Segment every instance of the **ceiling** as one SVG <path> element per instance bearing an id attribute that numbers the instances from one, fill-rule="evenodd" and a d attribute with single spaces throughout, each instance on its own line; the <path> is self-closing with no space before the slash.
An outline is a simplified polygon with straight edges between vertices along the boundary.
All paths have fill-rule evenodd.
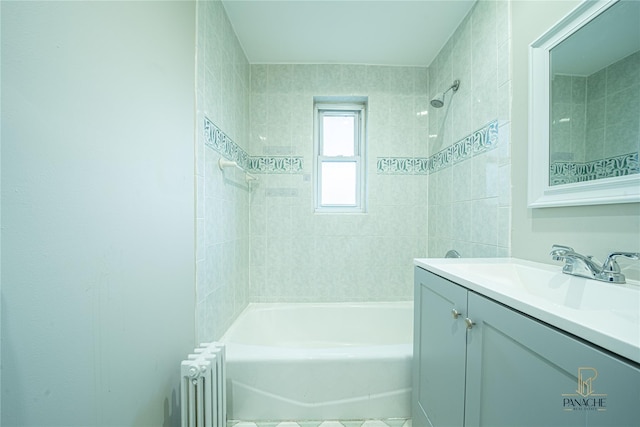
<path id="1" fill-rule="evenodd" d="M 475 0 L 287 0 L 222 0 L 227 14 L 250 63 L 255 64 L 299 63 L 326 63 L 419 66 L 429 66 L 438 53 L 473 6 Z"/>

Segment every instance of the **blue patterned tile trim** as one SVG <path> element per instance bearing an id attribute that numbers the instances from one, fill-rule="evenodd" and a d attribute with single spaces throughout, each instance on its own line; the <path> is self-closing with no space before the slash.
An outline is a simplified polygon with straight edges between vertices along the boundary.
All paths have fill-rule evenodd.
<path id="1" fill-rule="evenodd" d="M 257 173 L 282 174 L 289 174 L 302 173 L 303 169 L 303 157 L 299 156 L 262 156 L 252 157 L 206 117 L 204 119 L 204 127 L 205 145 L 210 148 L 218 152 L 224 157 L 230 160 L 236 161 L 240 167 L 248 172 Z"/>
<path id="2" fill-rule="evenodd" d="M 303 158 L 294 156 L 257 156 L 249 158 L 249 165 L 248 169 L 252 172 L 259 173 L 301 173 L 303 169 Z"/>
<path id="3" fill-rule="evenodd" d="M 206 117 L 204 119 L 204 127 L 205 145 L 210 148 L 220 153 L 224 157 L 230 160 L 237 162 L 238 166 L 246 170 L 247 169 L 249 156 L 247 152 L 245 151 Z"/>
<path id="4" fill-rule="evenodd" d="M 427 158 L 388 157 L 379 157 L 377 160 L 377 174 L 407 174 L 411 175 L 416 174 L 428 174 L 429 159 Z"/>
<path id="5" fill-rule="evenodd" d="M 630 175 L 640 173 L 638 152 L 589 162 L 556 162 L 550 165 L 550 186 L 572 183 L 588 181 L 605 178 Z"/>
<path id="6" fill-rule="evenodd" d="M 433 173 L 488 151 L 496 147 L 498 142 L 498 121 L 494 120 L 482 128 L 474 132 L 461 140 L 442 150 L 428 158 L 420 157 L 379 157 L 377 160 L 377 174 L 400 174 L 404 175 L 429 174 Z"/>

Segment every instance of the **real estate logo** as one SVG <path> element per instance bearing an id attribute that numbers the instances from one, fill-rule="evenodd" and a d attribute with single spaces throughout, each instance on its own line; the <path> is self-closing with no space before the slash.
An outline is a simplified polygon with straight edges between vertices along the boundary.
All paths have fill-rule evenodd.
<path id="1" fill-rule="evenodd" d="M 595 393 L 594 382 L 598 376 L 597 369 L 590 367 L 578 367 L 577 386 L 576 393 L 566 394 L 562 394 L 563 400 L 563 409 L 566 411 L 606 411 L 606 402 L 607 394 Z"/>

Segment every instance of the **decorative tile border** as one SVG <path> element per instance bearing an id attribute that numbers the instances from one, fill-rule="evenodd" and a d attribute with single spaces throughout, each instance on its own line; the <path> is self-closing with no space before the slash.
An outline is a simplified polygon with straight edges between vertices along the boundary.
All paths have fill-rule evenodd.
<path id="1" fill-rule="evenodd" d="M 554 162 L 550 167 L 550 186 L 579 182 L 582 182 L 605 178 L 630 175 L 640 173 L 638 152 L 589 162 Z"/>
<path id="2" fill-rule="evenodd" d="M 303 157 L 299 156 L 262 156 L 252 157 L 206 117 L 204 119 L 204 128 L 205 146 L 206 146 L 220 153 L 224 157 L 235 162 L 243 169 L 248 172 L 254 173 L 277 174 L 291 174 L 302 173 L 303 169 Z"/>
<path id="3" fill-rule="evenodd" d="M 379 157 L 377 160 L 377 174 L 398 174 L 405 175 L 430 174 L 446 168 L 465 160 L 488 151 L 496 147 L 498 142 L 498 121 L 494 120 L 482 128 L 474 132 L 463 139 L 442 150 L 428 158 L 420 157 Z"/>
<path id="4" fill-rule="evenodd" d="M 218 152 L 227 159 L 237 162 L 238 166 L 246 170 L 249 156 L 247 152 L 245 151 L 205 116 L 204 121 L 204 126 L 205 146 L 206 146 Z"/>
<path id="5" fill-rule="evenodd" d="M 258 157 L 249 157 L 248 167 L 249 171 L 257 173 L 302 173 L 303 169 L 303 158 L 295 156 L 258 156 Z"/>
<path id="6" fill-rule="evenodd" d="M 401 174 L 405 175 L 424 174 L 429 174 L 429 162 L 430 158 L 385 157 L 379 157 L 377 160 L 377 174 Z"/>
<path id="7" fill-rule="evenodd" d="M 378 157 L 377 162 L 377 174 L 397 174 L 406 175 L 429 174 L 433 173 L 490 150 L 496 147 L 498 142 L 498 121 L 494 120 L 463 139 L 442 150 L 428 158 L 420 157 Z M 251 156 L 206 117 L 204 118 L 204 127 L 205 145 L 218 152 L 227 159 L 236 161 L 241 168 L 252 173 L 277 174 L 299 174 L 303 172 L 304 166 L 303 156 Z"/>

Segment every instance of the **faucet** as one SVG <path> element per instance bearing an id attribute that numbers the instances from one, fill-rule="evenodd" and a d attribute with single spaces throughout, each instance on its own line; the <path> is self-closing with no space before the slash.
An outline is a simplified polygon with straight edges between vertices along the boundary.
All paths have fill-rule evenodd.
<path id="1" fill-rule="evenodd" d="M 567 274 L 613 283 L 626 283 L 625 278 L 615 258 L 622 256 L 636 260 L 640 259 L 640 253 L 624 252 L 614 252 L 609 254 L 602 267 L 599 266 L 593 261 L 591 256 L 585 256 L 575 252 L 573 248 L 561 245 L 553 245 L 550 254 L 553 260 L 560 261 L 566 261 L 562 271 Z"/>

